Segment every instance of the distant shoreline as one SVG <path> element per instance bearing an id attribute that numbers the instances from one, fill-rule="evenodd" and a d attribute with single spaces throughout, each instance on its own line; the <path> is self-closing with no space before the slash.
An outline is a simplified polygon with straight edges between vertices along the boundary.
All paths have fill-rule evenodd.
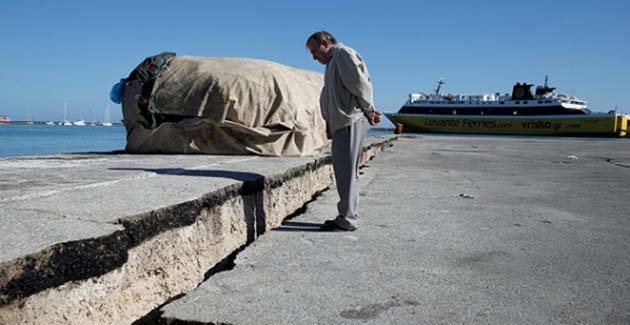
<path id="1" fill-rule="evenodd" d="M 50 121 L 19 121 L 13 120 L 9 123 L 4 125 L 47 125 L 46 123 Z M 101 126 L 102 122 L 98 121 L 94 122 L 86 122 L 87 126 L 91 126 L 90 123 L 96 123 L 98 124 L 94 126 Z M 63 126 L 59 124 L 63 122 L 64 121 L 51 121 L 55 124 L 50 126 Z M 123 124 L 119 122 L 112 122 L 112 126 L 123 126 Z"/>
<path id="2" fill-rule="evenodd" d="M 13 120 L 7 125 L 47 125 L 47 121 L 21 121 Z M 372 127 L 371 130 L 376 131 L 391 131 L 395 129 L 392 127 Z M 113 126 L 123 126 L 123 124 L 119 122 L 112 122 Z M 51 121 L 55 123 L 54 126 L 62 126 L 58 124 L 64 122 L 62 121 Z M 98 124 L 95 126 L 102 126 L 99 124 L 103 122 L 93 122 Z M 89 126 L 91 122 L 86 122 L 88 127 Z"/>

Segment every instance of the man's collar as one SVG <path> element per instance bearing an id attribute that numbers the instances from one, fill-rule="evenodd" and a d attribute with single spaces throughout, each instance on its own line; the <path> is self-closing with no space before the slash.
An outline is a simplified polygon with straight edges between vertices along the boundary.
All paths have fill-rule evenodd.
<path id="1" fill-rule="evenodd" d="M 333 59 L 332 58 L 337 50 L 338 50 L 338 47 L 339 43 L 335 44 L 333 44 L 329 49 L 327 53 L 329 58 Z"/>

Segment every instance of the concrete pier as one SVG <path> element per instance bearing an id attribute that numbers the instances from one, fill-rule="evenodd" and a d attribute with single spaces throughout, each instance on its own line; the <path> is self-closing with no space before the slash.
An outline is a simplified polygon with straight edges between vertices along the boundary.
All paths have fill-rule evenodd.
<path id="1" fill-rule="evenodd" d="M 364 162 L 373 157 L 361 171 L 361 226 L 356 232 L 321 232 L 318 225 L 336 215 L 337 194 L 332 182 L 329 154 L 302 158 L 271 158 L 247 156 L 72 155 L 0 159 L 0 324 L 353 324 L 576 324 L 630 324 L 630 194 L 630 141 L 623 139 L 549 138 L 421 135 L 370 139 L 364 150 Z"/>
<path id="2" fill-rule="evenodd" d="M 155 155 L 92 154 L 0 159 L 0 230 L 0 324 L 121 324 L 134 322 L 168 300 L 186 293 L 199 285 L 215 265 L 265 232 L 279 225 L 284 218 L 298 210 L 315 195 L 329 186 L 333 180 L 329 153 L 325 152 L 317 157 L 278 158 L 253 156 Z M 393 140 L 389 138 L 369 138 L 364 148 L 363 160 L 368 160 L 384 149 Z"/>
<path id="3" fill-rule="evenodd" d="M 167 324 L 624 324 L 630 323 L 630 142 L 621 140 L 495 137 L 422 136 L 415 138 L 403 137 L 394 142 L 394 146 L 372 161 L 363 169 L 361 198 L 362 224 L 356 232 L 319 232 L 318 225 L 335 215 L 336 192 L 332 188 L 309 204 L 304 214 L 287 221 L 255 242 L 237 256 L 232 270 L 216 274 L 190 293 L 162 308 L 161 321 Z"/>

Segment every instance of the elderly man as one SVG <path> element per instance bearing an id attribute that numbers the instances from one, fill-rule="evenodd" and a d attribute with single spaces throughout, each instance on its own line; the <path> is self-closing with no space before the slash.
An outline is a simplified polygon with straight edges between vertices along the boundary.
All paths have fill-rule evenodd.
<path id="1" fill-rule="evenodd" d="M 358 178 L 359 157 L 362 149 L 362 142 L 370 125 L 377 125 L 381 119 L 381 113 L 375 110 L 373 102 L 373 90 L 368 70 L 362 57 L 353 49 L 339 42 L 329 33 L 325 31 L 319 31 L 310 36 L 307 40 L 306 44 L 314 59 L 326 66 L 324 84 L 320 99 L 321 110 L 327 126 L 328 137 L 332 139 L 332 157 L 337 189 L 340 199 L 337 205 L 338 215 L 334 220 L 328 220 L 322 225 L 322 229 L 334 231 L 355 231 L 358 226 L 358 201 L 359 197 Z"/>

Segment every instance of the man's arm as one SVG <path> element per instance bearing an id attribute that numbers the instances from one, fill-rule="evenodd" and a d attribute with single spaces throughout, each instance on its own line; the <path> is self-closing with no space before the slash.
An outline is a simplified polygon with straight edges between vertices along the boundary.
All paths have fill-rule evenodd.
<path id="1" fill-rule="evenodd" d="M 363 60 L 358 53 L 349 52 L 345 50 L 341 50 L 336 61 L 338 70 L 342 83 L 351 93 L 357 97 L 359 106 L 371 123 L 374 120 L 375 108 L 373 104 L 373 89 L 367 68 Z"/>

